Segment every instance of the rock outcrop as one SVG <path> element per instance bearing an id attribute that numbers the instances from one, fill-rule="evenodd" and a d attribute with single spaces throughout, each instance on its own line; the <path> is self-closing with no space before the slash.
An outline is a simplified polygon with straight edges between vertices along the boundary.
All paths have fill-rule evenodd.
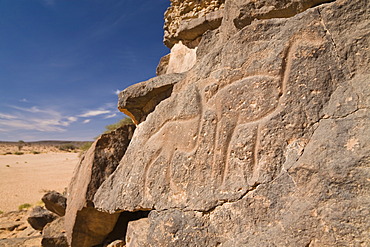
<path id="1" fill-rule="evenodd" d="M 146 119 L 147 115 L 153 111 L 158 104 L 158 103 L 167 98 L 171 95 L 174 85 L 178 82 L 183 79 L 184 75 L 180 73 L 175 74 L 166 74 L 149 80 L 141 83 L 136 84 L 125 90 L 120 93 L 119 96 L 118 109 L 127 115 L 130 116 L 134 123 L 138 124 L 142 122 Z"/>
<path id="2" fill-rule="evenodd" d="M 170 48 L 181 40 L 185 43 L 191 46 L 198 43 L 196 39 L 200 37 L 204 32 L 218 28 L 221 24 L 223 16 L 223 9 L 225 0 L 172 0 L 171 5 L 168 9 L 165 14 L 164 37 L 164 44 Z"/>
<path id="3" fill-rule="evenodd" d="M 85 196 L 89 191 L 86 185 L 90 178 L 96 176 L 88 167 L 99 163 L 87 158 L 83 161 L 87 168 L 78 168 L 71 189 L 78 191 L 84 198 L 78 200 L 77 213 L 89 202 L 93 211 L 115 218 L 108 225 L 113 232 L 121 231 L 121 236 L 109 237 L 111 241 L 124 238 L 128 246 L 369 246 L 370 208 L 370 127 L 369 52 L 370 34 L 368 1 L 357 0 L 317 1 L 295 0 L 280 1 L 270 0 L 225 0 L 222 24 L 197 35 L 198 41 L 187 47 L 196 51 L 195 63 L 175 75 L 168 69 L 172 54 L 164 60 L 160 70 L 163 75 L 130 87 L 120 93 L 119 108 L 133 118 L 138 125 L 125 153 L 112 171 Z M 108 226 L 101 221 L 94 221 L 93 212 L 88 212 L 78 220 L 87 225 Z M 174 35 L 177 44 L 188 44 L 188 38 Z M 72 242 L 81 234 L 80 230 L 70 228 Z M 104 232 L 94 243 L 107 239 L 109 232 Z M 97 151 L 97 146 L 93 145 L 86 157 Z M 191 13 L 188 8 L 180 9 L 177 13 Z M 172 6 L 183 6 L 180 1 L 173 1 Z M 182 30 L 177 23 L 172 30 Z M 76 197 L 71 197 L 67 209 Z M 113 221 L 122 222 L 112 227 Z M 79 218 L 73 214 L 69 220 Z M 193 1 L 197 4 L 207 1 Z"/>
<path id="4" fill-rule="evenodd" d="M 111 214 L 102 212 L 95 209 L 93 201 L 95 193 L 99 187 L 116 169 L 129 144 L 135 129 L 135 125 L 129 124 L 109 133 L 101 135 L 83 157 L 77 166 L 69 187 L 68 196 L 68 203 L 65 218 L 65 228 L 69 246 L 92 246 L 100 244 L 114 228 L 120 214 Z"/>

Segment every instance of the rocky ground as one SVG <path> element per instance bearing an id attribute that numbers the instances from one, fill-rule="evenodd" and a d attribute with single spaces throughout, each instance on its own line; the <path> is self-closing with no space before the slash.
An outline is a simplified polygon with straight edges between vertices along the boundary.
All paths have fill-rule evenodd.
<path id="1" fill-rule="evenodd" d="M 28 224 L 27 219 L 29 211 L 25 210 L 16 211 L 0 214 L 0 246 L 5 247 L 10 246 L 14 247 L 15 246 L 23 246 L 28 247 L 41 246 L 41 232 L 34 229 Z"/>

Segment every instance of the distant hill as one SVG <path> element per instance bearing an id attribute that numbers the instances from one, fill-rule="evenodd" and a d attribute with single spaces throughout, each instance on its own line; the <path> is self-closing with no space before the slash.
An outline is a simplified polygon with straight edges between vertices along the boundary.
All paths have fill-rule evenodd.
<path id="1" fill-rule="evenodd" d="M 4 141 L 0 141 L 0 154 L 25 154 L 29 153 L 36 154 L 40 153 L 59 152 L 78 152 L 82 150 L 85 150 L 91 145 L 92 141 L 71 141 L 49 140 L 43 140 L 41 141 L 25 142 L 21 141 L 15 142 Z"/>

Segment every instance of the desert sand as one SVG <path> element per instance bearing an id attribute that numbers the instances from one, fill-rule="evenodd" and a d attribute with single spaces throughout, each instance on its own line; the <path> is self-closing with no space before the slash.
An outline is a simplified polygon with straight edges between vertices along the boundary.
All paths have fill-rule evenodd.
<path id="1" fill-rule="evenodd" d="M 68 185 L 73 173 L 74 168 L 78 161 L 78 153 L 44 153 L 40 154 L 8 155 L 0 155 L 0 210 L 5 212 L 17 210 L 19 205 L 26 203 L 33 205 L 35 205 L 40 202 L 42 197 L 46 191 L 55 190 L 62 193 Z"/>

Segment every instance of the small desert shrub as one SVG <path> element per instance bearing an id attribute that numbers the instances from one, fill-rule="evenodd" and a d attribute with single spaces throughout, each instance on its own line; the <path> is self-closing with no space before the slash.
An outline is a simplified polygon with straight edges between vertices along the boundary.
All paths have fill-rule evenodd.
<path id="1" fill-rule="evenodd" d="M 10 165 L 6 165 L 6 167 L 10 167 Z"/>
<path id="2" fill-rule="evenodd" d="M 60 146 L 59 145 L 59 150 L 64 151 L 70 152 L 76 149 L 76 148 L 77 147 L 72 144 L 65 144 Z"/>
<path id="3" fill-rule="evenodd" d="M 36 151 L 32 151 L 32 154 L 40 154 L 40 152 Z"/>
<path id="4" fill-rule="evenodd" d="M 18 155 L 23 155 L 25 153 L 21 152 L 18 152 L 18 151 L 13 154 Z"/>
<path id="5" fill-rule="evenodd" d="M 106 130 L 104 133 L 108 133 L 126 125 L 132 124 L 133 123 L 131 119 L 132 118 L 125 117 L 127 118 L 122 119 L 118 122 L 110 125 L 105 126 Z"/>
<path id="6" fill-rule="evenodd" d="M 93 142 L 87 142 L 83 144 L 80 148 L 82 151 L 86 151 L 91 147 L 92 143 Z"/>
<path id="7" fill-rule="evenodd" d="M 41 200 L 37 202 L 36 205 L 37 206 L 43 206 L 41 207 L 45 206 L 44 202 Z"/>
<path id="8" fill-rule="evenodd" d="M 21 151 L 21 150 L 26 143 L 22 140 L 19 140 L 18 143 L 18 150 Z"/>
<path id="9" fill-rule="evenodd" d="M 19 205 L 18 209 L 20 210 L 27 209 L 31 207 L 32 207 L 32 205 L 28 203 L 24 203 L 24 204 Z"/>
<path id="10" fill-rule="evenodd" d="M 3 214 L 4 212 L 0 210 L 0 214 Z"/>
<path id="11" fill-rule="evenodd" d="M 4 153 L 4 155 L 11 155 L 13 153 L 11 152 L 8 152 Z"/>

